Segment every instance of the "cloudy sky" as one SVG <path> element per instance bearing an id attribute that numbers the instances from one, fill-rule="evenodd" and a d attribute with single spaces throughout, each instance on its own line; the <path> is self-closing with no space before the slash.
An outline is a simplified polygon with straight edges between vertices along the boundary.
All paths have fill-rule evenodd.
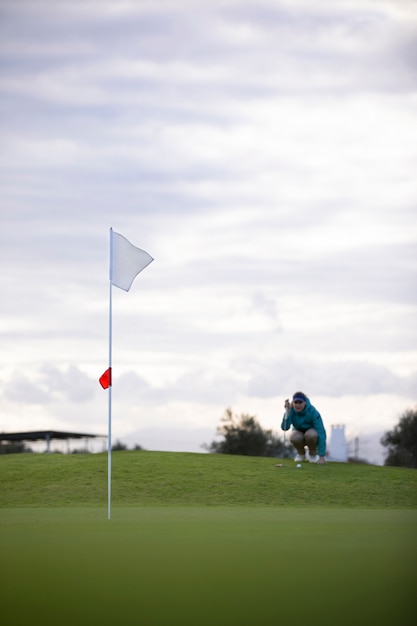
<path id="1" fill-rule="evenodd" d="M 113 288 L 113 438 L 149 449 L 202 452 L 201 444 L 211 442 L 225 409 L 256 415 L 263 427 L 278 430 L 285 398 L 301 388 L 321 412 L 330 437 L 332 424 L 344 424 L 349 441 L 358 438 L 360 455 L 381 463 L 380 434 L 394 426 L 402 413 L 417 403 L 416 247 L 417 239 L 417 6 L 407 0 L 78 0 L 3 0 L 0 6 L 1 207 L 0 230 L 1 293 L 0 432 L 52 428 L 107 433 L 107 394 L 97 382 L 107 365 L 109 288 L 108 277 L 110 226 L 156 259 L 137 277 L 129 293 Z"/>

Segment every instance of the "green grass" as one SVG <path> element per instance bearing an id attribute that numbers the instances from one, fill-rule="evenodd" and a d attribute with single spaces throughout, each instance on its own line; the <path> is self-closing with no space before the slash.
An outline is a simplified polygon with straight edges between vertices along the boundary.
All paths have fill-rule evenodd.
<path id="1" fill-rule="evenodd" d="M 275 460 L 267 458 L 183 453 L 132 451 L 112 452 L 112 502 L 113 506 L 176 505 L 207 505 L 364 507 L 371 508 L 417 508 L 417 474 L 415 470 L 352 464 L 329 463 L 324 466 L 304 464 L 300 470 L 292 460 L 286 460 L 283 468 L 275 468 Z M 107 454 L 45 455 L 16 455 L 0 456 L 0 507 L 40 506 L 44 507 L 87 506 L 105 506 L 107 497 Z"/>
<path id="2" fill-rule="evenodd" d="M 412 626 L 415 615 L 414 577 L 417 552 L 417 471 L 394 468 L 338 464 L 296 467 L 292 460 L 275 469 L 273 459 L 133 451 L 113 453 L 112 520 L 107 520 L 107 455 L 13 455 L 0 457 L 0 533 L 2 622 L 10 626 L 39 621 L 47 626 L 137 624 L 148 626 L 278 626 L 282 624 L 330 626 L 374 623 L 380 626 Z"/>

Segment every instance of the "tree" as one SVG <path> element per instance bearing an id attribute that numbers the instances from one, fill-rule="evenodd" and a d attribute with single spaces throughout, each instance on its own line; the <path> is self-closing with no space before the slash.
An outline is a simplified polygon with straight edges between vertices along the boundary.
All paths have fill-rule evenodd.
<path id="1" fill-rule="evenodd" d="M 291 449 L 286 445 L 270 430 L 263 430 L 256 418 L 247 414 L 233 415 L 232 409 L 227 408 L 220 424 L 217 428 L 218 434 L 222 435 L 224 439 L 221 441 L 214 441 L 208 445 L 206 444 L 202 446 L 212 453 L 233 454 L 249 456 L 286 457 L 292 457 Z"/>
<path id="2" fill-rule="evenodd" d="M 388 466 L 396 466 L 412 468 L 417 468 L 417 406 L 414 410 L 410 409 L 406 410 L 393 430 L 386 432 L 381 439 L 381 444 L 389 449 L 384 465 Z"/>
<path id="3" fill-rule="evenodd" d="M 126 444 L 125 444 L 119 440 L 117 440 L 112 446 L 112 451 L 124 451 L 128 449 Z"/>

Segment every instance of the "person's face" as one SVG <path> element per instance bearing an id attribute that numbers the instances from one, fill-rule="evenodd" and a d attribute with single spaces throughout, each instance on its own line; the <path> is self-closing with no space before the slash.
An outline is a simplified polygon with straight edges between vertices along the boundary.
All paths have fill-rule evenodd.
<path id="1" fill-rule="evenodd" d="M 293 407 L 296 412 L 299 412 L 303 410 L 306 404 L 305 401 L 303 401 L 298 399 L 293 401 Z"/>

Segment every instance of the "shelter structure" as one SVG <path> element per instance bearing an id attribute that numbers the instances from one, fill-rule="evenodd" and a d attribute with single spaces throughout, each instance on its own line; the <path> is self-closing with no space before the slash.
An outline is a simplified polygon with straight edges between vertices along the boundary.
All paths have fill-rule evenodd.
<path id="1" fill-rule="evenodd" d="M 0 443 L 7 442 L 12 442 L 45 441 L 46 445 L 46 449 L 45 452 L 50 452 L 50 444 L 52 440 L 67 440 L 69 445 L 70 439 L 80 439 L 107 438 L 107 435 L 90 434 L 84 433 L 48 430 L 39 430 L 37 431 L 20 432 L 10 433 L 0 433 Z"/>

